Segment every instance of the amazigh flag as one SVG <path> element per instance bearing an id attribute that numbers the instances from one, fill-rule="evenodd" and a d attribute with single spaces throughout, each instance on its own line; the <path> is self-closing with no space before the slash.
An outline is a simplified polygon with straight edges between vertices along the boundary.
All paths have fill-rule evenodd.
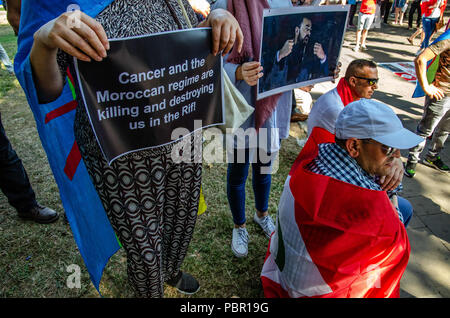
<path id="1" fill-rule="evenodd" d="M 439 55 L 437 55 L 431 60 L 427 62 L 427 75 L 426 73 L 428 83 L 432 83 L 434 80 L 439 64 Z M 425 94 L 418 80 L 417 79 L 416 86 L 416 87 L 412 97 L 415 98 L 421 97 L 425 96 Z M 434 41 L 431 45 L 432 45 L 440 41 L 445 40 L 450 38 L 450 29 L 448 29 Z"/>
<path id="2" fill-rule="evenodd" d="M 353 298 L 370 297 L 399 297 L 399 282 L 406 268 L 409 257 L 410 247 L 405 229 L 387 196 L 385 191 L 376 191 L 363 188 L 308 171 L 305 166 L 317 156 L 319 143 L 334 142 L 333 136 L 324 129 L 316 127 L 295 162 L 285 183 L 279 206 L 276 230 L 271 238 L 261 276 L 265 297 L 349 297 Z"/>
<path id="3" fill-rule="evenodd" d="M 119 244 L 81 158 L 79 150 L 74 137 L 73 125 L 77 103 L 70 87 L 71 79 L 67 78 L 65 87 L 60 97 L 53 102 L 46 104 L 39 104 L 34 84 L 29 55 L 33 41 L 33 35 L 42 25 L 63 13 L 78 6 L 83 11 L 91 16 L 95 16 L 113 0 L 101 1 L 96 0 L 82 1 L 72 1 L 22 0 L 21 17 L 18 40 L 18 51 L 14 61 L 16 75 L 25 93 L 35 119 L 39 135 L 60 192 L 61 200 L 71 227 L 72 232 L 93 284 L 99 291 L 99 285 L 103 270 L 109 259 L 119 248 Z"/>

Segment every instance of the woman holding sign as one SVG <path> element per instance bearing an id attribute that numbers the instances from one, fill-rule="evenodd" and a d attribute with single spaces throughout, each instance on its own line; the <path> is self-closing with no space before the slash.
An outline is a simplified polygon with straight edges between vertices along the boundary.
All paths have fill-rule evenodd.
<path id="1" fill-rule="evenodd" d="M 293 7 L 292 1 L 286 0 L 218 0 L 211 8 L 226 8 L 235 16 L 241 27 L 246 40 L 241 51 L 234 50 L 225 58 L 224 68 L 236 87 L 242 94 L 248 103 L 255 108 L 254 112 L 228 140 L 233 139 L 231 147 L 233 153 L 229 158 L 227 177 L 227 190 L 228 200 L 234 223 L 231 246 L 232 251 L 236 257 L 245 257 L 248 252 L 249 235 L 246 228 L 245 189 L 250 163 L 252 164 L 252 185 L 255 198 L 255 210 L 252 214 L 254 222 L 260 226 L 267 238 L 275 231 L 275 225 L 268 211 L 268 206 L 271 184 L 271 174 L 275 168 L 274 160 L 281 146 L 281 140 L 288 138 L 289 134 L 292 105 L 292 95 L 291 91 L 256 100 L 256 87 L 258 80 L 266 74 L 262 68 L 260 61 L 261 29 L 264 9 L 287 8 Z M 294 40 L 287 40 L 277 54 L 277 58 L 287 57 L 293 50 Z M 297 35 L 304 36 L 309 33 L 307 24 L 302 22 Z M 340 66 L 339 63 L 334 72 L 334 78 L 338 77 Z M 321 47 L 315 47 L 315 51 L 324 53 Z M 257 131 L 256 135 L 251 133 Z"/>
<path id="2" fill-rule="evenodd" d="M 190 163 L 174 163 L 170 153 L 175 143 L 147 150 L 138 151 L 118 158 L 109 165 L 101 153 L 82 102 L 77 93 L 77 105 L 74 126 L 75 138 L 85 165 L 112 226 L 127 253 L 128 277 L 137 297 L 162 297 L 164 293 L 164 281 L 184 293 L 195 293 L 200 288 L 197 280 L 180 269 L 193 233 L 199 201 L 202 166 L 194 160 Z M 49 103 L 59 97 L 63 89 L 66 69 L 73 69 L 73 56 L 82 61 L 100 61 L 107 56 L 109 47 L 108 38 L 122 38 L 187 28 L 191 25 L 203 27 L 212 27 L 212 53 L 216 55 L 220 52 L 227 53 L 236 42 L 238 51 L 242 44 L 242 33 L 234 17 L 224 10 L 214 10 L 200 25 L 188 2 L 184 0 L 157 0 L 153 1 L 119 0 L 87 0 L 78 2 L 81 11 L 67 12 L 57 10 L 71 5 L 69 0 L 47 5 L 47 1 L 31 1 L 33 12 L 52 12 L 55 19 L 38 24 L 33 38 L 23 38 L 19 33 L 19 41 L 33 41 L 31 49 L 23 67 L 26 73 L 28 64 L 31 70 L 33 83 L 21 82 L 29 100 L 39 104 Z M 22 1 L 24 6 L 31 6 L 27 1 Z M 21 21 L 28 24 L 35 21 Z"/>
<path id="3" fill-rule="evenodd" d="M 250 105 L 255 106 L 255 113 L 251 115 L 241 127 L 243 131 L 250 132 L 254 128 L 258 129 L 257 137 L 246 141 L 239 136 L 240 132 L 236 132 L 237 139 L 232 146 L 233 150 L 233 155 L 229 160 L 227 178 L 227 195 L 234 222 L 231 247 L 236 257 L 245 257 L 248 252 L 249 235 L 246 228 L 245 203 L 245 187 L 250 163 L 252 163 L 252 169 L 253 177 L 252 182 L 255 199 L 255 211 L 253 217 L 254 221 L 260 226 L 268 238 L 275 229 L 274 223 L 268 212 L 268 204 L 271 185 L 271 172 L 273 161 L 281 145 L 281 140 L 289 137 L 289 132 L 292 101 L 292 92 L 287 92 L 256 101 L 256 91 L 255 87 L 259 79 L 264 75 L 259 59 L 262 20 L 264 8 L 292 7 L 292 2 L 288 0 L 274 0 L 270 1 L 262 0 L 219 0 L 212 7 L 226 8 L 234 14 L 241 26 L 246 41 L 241 52 L 235 51 L 225 58 L 224 68 L 231 79 Z M 271 114 L 262 122 L 259 121 L 259 112 L 262 108 Z"/>

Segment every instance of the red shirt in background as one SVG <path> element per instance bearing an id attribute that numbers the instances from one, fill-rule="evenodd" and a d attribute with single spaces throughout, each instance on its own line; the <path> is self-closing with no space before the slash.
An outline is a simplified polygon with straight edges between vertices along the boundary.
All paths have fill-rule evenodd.
<path id="1" fill-rule="evenodd" d="M 361 13 L 366 14 L 375 14 L 376 10 L 376 0 L 363 0 L 361 4 L 360 11 Z"/>

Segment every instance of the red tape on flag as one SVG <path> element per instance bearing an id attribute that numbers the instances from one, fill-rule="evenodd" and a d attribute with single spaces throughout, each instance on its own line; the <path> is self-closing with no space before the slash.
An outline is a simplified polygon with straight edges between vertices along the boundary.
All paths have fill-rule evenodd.
<path id="1" fill-rule="evenodd" d="M 72 101 L 60 107 L 53 110 L 46 114 L 45 119 L 45 124 L 46 124 L 50 121 L 71 111 L 77 108 L 77 101 L 75 100 Z"/>
<path id="2" fill-rule="evenodd" d="M 77 168 L 81 160 L 81 154 L 77 145 L 76 141 L 75 141 L 69 154 L 66 160 L 66 163 L 64 169 L 65 174 L 67 175 L 70 180 L 72 180 L 76 171 Z"/>

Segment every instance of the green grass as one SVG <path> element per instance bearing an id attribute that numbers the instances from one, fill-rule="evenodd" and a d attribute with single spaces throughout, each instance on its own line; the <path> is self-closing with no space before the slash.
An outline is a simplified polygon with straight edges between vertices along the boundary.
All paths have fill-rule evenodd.
<path id="1" fill-rule="evenodd" d="M 0 297 L 99 297 L 90 280 L 72 235 L 69 225 L 61 217 L 56 223 L 48 225 L 39 225 L 32 222 L 19 220 L 15 211 L 8 203 L 4 194 L 0 195 Z M 260 228 L 252 221 L 254 210 L 253 194 L 251 188 L 251 175 L 247 183 L 247 208 L 248 230 L 250 235 L 249 254 L 247 258 L 239 259 L 233 256 L 230 246 L 233 224 L 226 196 L 226 164 L 203 164 L 203 189 L 208 208 L 206 212 L 199 216 L 196 228 L 183 268 L 195 276 L 201 282 L 201 290 L 194 297 L 243 297 L 254 298 L 263 296 L 259 277 L 268 243 Z M 22 160 L 38 198 L 41 203 L 63 212 L 58 190 L 39 139 L 33 117 L 23 92 L 17 80 L 2 68 L 0 72 L 0 110 L 4 126 L 11 143 Z M 101 284 L 102 295 L 106 297 L 133 297 L 133 293 L 128 284 L 126 273 L 126 257 L 121 249 L 110 261 L 105 270 Z M 300 150 L 294 139 L 290 138 L 283 141 L 278 172 L 272 176 L 272 189 L 269 210 L 274 217 L 287 173 Z M 7 25 L 0 25 L 0 42 L 5 48 L 12 59 L 17 49 L 12 29 Z M 66 281 L 70 274 L 66 270 L 70 264 L 80 265 L 82 274 L 81 288 L 67 288 Z M 166 287 L 165 297 L 185 297 L 170 287 Z"/>

